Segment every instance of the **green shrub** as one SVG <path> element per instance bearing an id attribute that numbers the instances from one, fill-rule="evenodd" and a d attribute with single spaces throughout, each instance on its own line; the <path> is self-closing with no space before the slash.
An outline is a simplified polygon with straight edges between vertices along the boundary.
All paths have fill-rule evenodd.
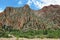
<path id="1" fill-rule="evenodd" d="M 17 30 L 7 31 L 0 31 L 0 37 L 5 37 L 7 38 L 12 37 L 7 35 L 10 34 L 18 38 L 20 37 L 25 38 L 60 38 L 60 29 L 55 30 L 53 29 L 47 29 L 43 30 L 29 30 L 25 31 L 21 30 Z"/>
<path id="2" fill-rule="evenodd" d="M 50 38 L 60 38 L 60 30 L 56 29 L 58 30 L 48 30 L 48 32 L 47 37 Z"/>

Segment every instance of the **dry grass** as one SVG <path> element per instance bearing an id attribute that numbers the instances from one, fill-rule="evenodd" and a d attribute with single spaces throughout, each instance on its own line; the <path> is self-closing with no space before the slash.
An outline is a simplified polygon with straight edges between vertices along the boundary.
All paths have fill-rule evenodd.
<path id="1" fill-rule="evenodd" d="M 55 39 L 43 38 L 44 39 L 38 38 L 31 39 L 23 38 L 0 38 L 0 40 L 60 40 L 60 39 Z"/>

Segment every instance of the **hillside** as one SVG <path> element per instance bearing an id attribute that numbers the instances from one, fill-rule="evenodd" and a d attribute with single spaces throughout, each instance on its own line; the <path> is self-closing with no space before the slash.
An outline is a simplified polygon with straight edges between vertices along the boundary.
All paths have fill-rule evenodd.
<path id="1" fill-rule="evenodd" d="M 50 6 L 45 6 L 45 7 L 43 7 L 42 9 L 39 10 L 32 10 L 32 9 L 30 9 L 30 7 L 28 5 L 26 5 L 24 7 L 19 7 L 19 8 L 16 7 L 15 9 L 14 7 L 6 7 L 6 9 L 2 13 L 0 13 L 0 27 L 2 27 L 2 26 L 8 26 L 9 28 L 12 27 L 13 29 L 24 29 L 25 30 L 25 29 L 34 29 L 34 30 L 39 30 L 39 29 L 50 29 L 51 28 L 51 29 L 57 29 L 60 28 L 60 5 L 50 5 Z M 9 26 L 11 26 L 9 27 Z"/>

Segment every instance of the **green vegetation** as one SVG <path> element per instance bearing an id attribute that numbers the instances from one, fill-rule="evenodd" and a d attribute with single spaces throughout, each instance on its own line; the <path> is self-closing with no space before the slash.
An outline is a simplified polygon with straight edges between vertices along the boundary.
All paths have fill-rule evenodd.
<path id="1" fill-rule="evenodd" d="M 0 37 L 9 38 L 14 36 L 14 37 L 20 38 L 18 37 L 27 38 L 60 38 L 60 29 L 49 29 L 41 30 L 43 29 L 39 30 L 32 30 L 30 29 L 26 31 L 22 30 L 17 30 L 15 29 L 10 31 L 5 29 L 3 31 L 1 28 L 0 33 Z M 13 35 L 13 36 L 9 36 L 9 34 L 12 35 Z"/>
<path id="2" fill-rule="evenodd" d="M 16 37 L 20 37 L 27 38 L 60 38 L 60 29 L 55 30 L 49 29 L 51 30 L 29 30 L 25 32 L 20 30 L 21 31 L 16 30 L 11 32 L 10 33 Z"/>

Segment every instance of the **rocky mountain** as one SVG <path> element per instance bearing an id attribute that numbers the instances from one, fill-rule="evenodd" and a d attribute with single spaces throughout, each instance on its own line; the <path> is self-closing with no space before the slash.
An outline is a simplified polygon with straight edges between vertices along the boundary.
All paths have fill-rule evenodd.
<path id="1" fill-rule="evenodd" d="M 60 5 L 54 5 L 46 6 L 39 10 L 35 10 L 29 9 L 31 8 L 27 5 L 23 6 L 25 7 L 17 7 L 19 8 L 15 7 L 17 8 L 11 7 L 6 7 L 6 9 L 1 13 L 0 14 L 0 27 L 1 27 L 5 26 L 6 28 L 6 26 L 10 28 L 11 27 L 14 29 L 25 29 L 23 30 L 28 29 L 32 29 L 36 30 L 43 29 L 56 29 L 60 28 Z"/>

